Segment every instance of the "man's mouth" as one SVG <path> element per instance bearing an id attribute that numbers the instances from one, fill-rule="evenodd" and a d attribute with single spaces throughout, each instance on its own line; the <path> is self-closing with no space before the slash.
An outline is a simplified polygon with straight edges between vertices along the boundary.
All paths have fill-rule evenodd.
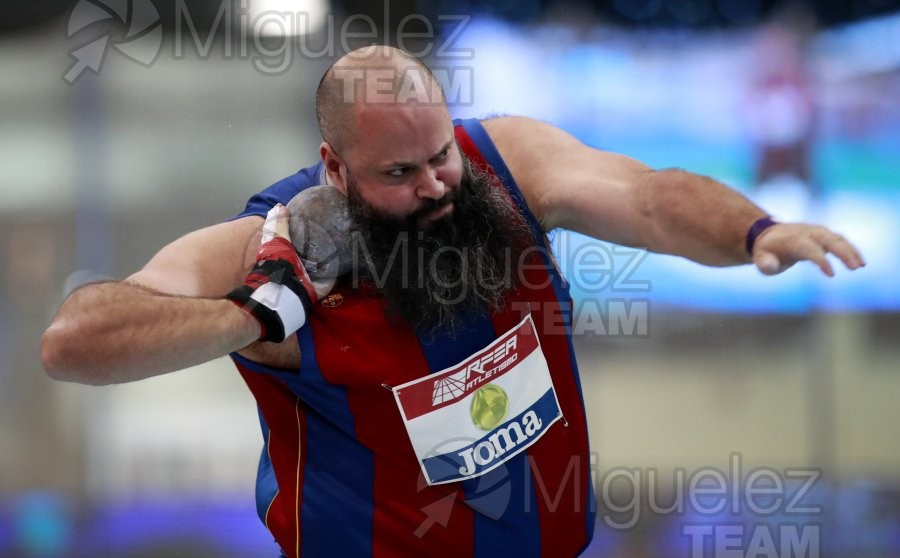
<path id="1" fill-rule="evenodd" d="M 441 206 L 419 218 L 417 221 L 418 228 L 427 228 L 434 222 L 451 214 L 454 208 L 454 204 L 451 202 Z"/>

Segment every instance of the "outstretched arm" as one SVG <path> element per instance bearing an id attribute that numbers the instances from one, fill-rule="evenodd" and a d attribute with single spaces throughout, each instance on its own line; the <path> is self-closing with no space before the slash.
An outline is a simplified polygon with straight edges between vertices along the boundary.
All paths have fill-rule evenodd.
<path id="1" fill-rule="evenodd" d="M 483 124 L 503 156 L 531 208 L 547 230 L 560 227 L 620 244 L 645 248 L 651 251 L 682 256 L 706 265 L 723 266 L 754 262 L 764 274 L 777 273 L 802 260 L 814 261 L 828 276 L 834 274 L 825 256 L 829 253 L 835 255 L 851 270 L 865 265 L 856 248 L 841 236 L 821 226 L 805 224 L 778 224 L 762 232 L 756 240 L 752 255 L 746 252 L 746 238 L 751 225 L 767 214 L 739 193 L 712 179 L 677 169 L 655 170 L 629 157 L 590 148 L 565 132 L 548 124 L 522 117 L 507 117 L 487 121 Z"/>

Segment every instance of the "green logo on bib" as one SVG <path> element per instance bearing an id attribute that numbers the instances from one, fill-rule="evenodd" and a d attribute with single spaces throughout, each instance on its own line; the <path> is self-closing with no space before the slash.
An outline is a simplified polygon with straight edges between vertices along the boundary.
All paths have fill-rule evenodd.
<path id="1" fill-rule="evenodd" d="M 503 389 L 493 384 L 489 384 L 476 391 L 472 399 L 470 412 L 474 425 L 483 430 L 488 431 L 492 430 L 498 426 L 503 420 L 508 410 L 509 400 L 507 395 Z"/>

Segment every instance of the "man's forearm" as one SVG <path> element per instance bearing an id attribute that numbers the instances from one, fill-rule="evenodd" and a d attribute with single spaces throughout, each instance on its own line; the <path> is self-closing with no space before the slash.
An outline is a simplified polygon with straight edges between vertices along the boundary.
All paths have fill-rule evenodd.
<path id="1" fill-rule="evenodd" d="M 249 345 L 260 336 L 260 327 L 257 321 L 228 300 L 171 296 L 153 291 L 128 282 L 110 282 L 87 285 L 76 291 L 67 299 L 42 338 L 41 350 L 44 366 L 50 376 L 57 379 L 97 385 L 133 381 L 177 370 L 213 359 Z"/>
<path id="2" fill-rule="evenodd" d="M 642 183 L 644 211 L 651 230 L 647 248 L 655 252 L 679 255 L 709 266 L 724 266 L 748 263 L 750 258 L 746 251 L 746 238 L 752 223 L 767 214 L 742 195 L 728 187 L 710 178 L 676 169 L 666 169 L 646 173 Z"/>

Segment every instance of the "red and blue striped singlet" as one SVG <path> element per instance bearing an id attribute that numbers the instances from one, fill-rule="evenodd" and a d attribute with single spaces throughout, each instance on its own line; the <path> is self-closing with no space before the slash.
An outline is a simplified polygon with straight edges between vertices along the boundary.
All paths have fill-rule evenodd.
<path id="1" fill-rule="evenodd" d="M 458 335 L 422 340 L 410 327 L 385 318 L 383 298 L 359 295 L 342 280 L 323 304 L 317 304 L 306 325 L 297 334 L 302 362 L 298 371 L 266 368 L 234 354 L 232 358 L 257 401 L 264 440 L 257 481 L 257 508 L 260 516 L 287 557 L 312 556 L 480 556 L 555 557 L 575 556 L 587 546 L 593 533 L 594 503 L 584 404 L 570 337 L 569 296 L 567 286 L 547 254 L 537 250 L 523 271 L 526 281 L 508 298 L 505 310 L 473 317 Z M 486 348 L 523 321 L 523 307 L 533 321 L 562 416 L 545 429 L 538 440 L 481 476 L 442 484 L 426 483 L 395 395 L 390 389 L 454 366 Z M 457 142 L 473 163 L 496 175 L 528 219 L 538 243 L 543 247 L 544 235 L 500 155 L 478 120 L 454 121 Z M 264 215 L 277 202 L 285 204 L 301 189 L 324 183 L 321 162 L 279 182 L 252 197 L 242 215 Z M 484 445 L 468 455 L 488 459 L 501 452 Z"/>

